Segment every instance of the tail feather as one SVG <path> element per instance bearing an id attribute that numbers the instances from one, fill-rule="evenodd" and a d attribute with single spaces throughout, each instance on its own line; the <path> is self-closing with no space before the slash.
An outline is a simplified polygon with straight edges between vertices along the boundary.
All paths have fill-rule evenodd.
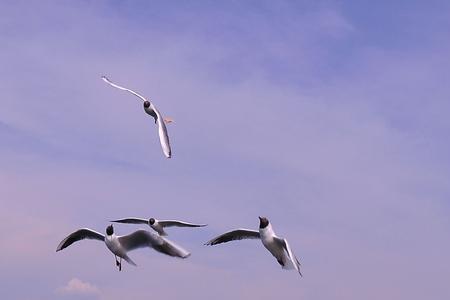
<path id="1" fill-rule="evenodd" d="M 123 259 L 128 263 L 134 266 L 137 266 L 137 264 L 127 256 L 124 256 Z"/>

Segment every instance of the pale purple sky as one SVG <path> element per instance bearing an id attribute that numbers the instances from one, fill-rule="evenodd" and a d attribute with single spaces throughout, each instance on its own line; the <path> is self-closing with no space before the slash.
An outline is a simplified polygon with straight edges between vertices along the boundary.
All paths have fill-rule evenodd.
<path id="1" fill-rule="evenodd" d="M 0 1 L 0 196 L 2 233 L 0 264 L 0 287 L 3 299 L 120 299 L 128 298 L 199 299 L 269 299 L 280 298 L 322 300 L 447 299 L 450 294 L 450 184 L 450 117 L 450 4 L 443 1 L 303 1 L 156 1 Z M 207 228 L 170 230 L 170 238 L 193 252 L 187 260 L 176 260 L 142 248 L 130 254 L 139 267 L 125 266 L 120 274 L 115 268 L 113 255 L 100 243 L 86 240 L 55 254 L 56 246 L 65 235 L 82 226 L 103 232 L 110 219 L 128 216 L 174 218 L 210 224 Z M 212 247 L 202 246 L 209 238 L 235 227 L 258 228 L 258 214 L 269 217 L 278 235 L 286 237 L 303 264 L 303 279 L 293 272 L 284 272 L 258 241 L 243 241 Z M 176 120 L 169 127 L 174 157 L 168 161 L 162 154 L 152 119 L 144 113 L 141 103 L 128 94 L 111 88 L 99 78 L 102 74 L 151 98 L 163 114 Z M 117 233 L 126 234 L 140 227 L 116 226 Z"/>

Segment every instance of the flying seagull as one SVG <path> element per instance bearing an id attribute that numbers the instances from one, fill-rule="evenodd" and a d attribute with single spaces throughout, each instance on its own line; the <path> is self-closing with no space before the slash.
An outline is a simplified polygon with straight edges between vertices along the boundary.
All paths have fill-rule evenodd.
<path id="1" fill-rule="evenodd" d="M 121 264 L 123 259 L 132 265 L 136 266 L 136 264 L 128 257 L 127 252 L 138 248 L 149 247 L 161 253 L 174 257 L 187 258 L 190 254 L 189 252 L 172 242 L 154 233 L 143 230 L 138 230 L 128 235 L 120 236 L 114 234 L 114 230 L 112 225 L 109 225 L 106 229 L 106 238 L 103 234 L 87 228 L 80 229 L 70 234 L 60 242 L 56 250 L 57 252 L 69 246 L 75 242 L 85 239 L 92 239 L 102 241 L 106 244 L 107 248 L 115 255 L 116 265 L 121 272 Z"/>
<path id="2" fill-rule="evenodd" d="M 129 92 L 144 101 L 143 103 L 145 112 L 154 118 L 156 125 L 157 123 L 159 137 L 162 149 L 164 154 L 167 158 L 171 158 L 171 149 L 169 141 L 168 132 L 166 127 L 165 122 L 169 123 L 173 121 L 170 119 L 164 119 L 161 114 L 151 102 L 144 97 L 138 93 L 132 90 L 118 85 L 110 81 L 106 76 L 102 76 L 103 81 L 116 88 L 122 90 Z"/>
<path id="3" fill-rule="evenodd" d="M 273 230 L 272 227 L 267 218 L 263 217 L 259 217 L 260 221 L 259 231 L 244 229 L 239 229 L 230 231 L 216 237 L 206 243 L 205 245 L 214 245 L 235 240 L 248 239 L 261 239 L 262 243 L 267 249 L 277 260 L 283 269 L 294 269 L 302 276 L 300 269 L 300 264 L 298 260 L 291 250 L 287 240 L 277 236 Z"/>
<path id="4" fill-rule="evenodd" d="M 126 219 L 121 219 L 110 221 L 118 223 L 137 224 L 146 224 L 148 225 L 162 236 L 166 236 L 168 234 L 164 231 L 164 227 L 203 227 L 208 225 L 206 224 L 197 224 L 185 222 L 177 220 L 158 220 L 154 218 L 147 219 L 139 218 L 124 218 Z"/>

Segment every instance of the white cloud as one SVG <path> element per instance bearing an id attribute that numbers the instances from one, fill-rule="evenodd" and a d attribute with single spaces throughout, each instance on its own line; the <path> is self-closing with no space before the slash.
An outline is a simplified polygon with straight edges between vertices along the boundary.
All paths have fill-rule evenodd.
<path id="1" fill-rule="evenodd" d="M 72 278 L 66 285 L 57 289 L 56 292 L 60 294 L 67 294 L 88 295 L 100 295 L 100 289 L 88 282 L 84 282 L 81 280 L 77 278 Z"/>

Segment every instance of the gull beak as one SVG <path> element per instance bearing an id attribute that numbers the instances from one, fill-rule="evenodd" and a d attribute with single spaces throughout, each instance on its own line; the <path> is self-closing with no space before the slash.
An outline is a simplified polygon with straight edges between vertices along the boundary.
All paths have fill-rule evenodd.
<path id="1" fill-rule="evenodd" d="M 171 118 L 163 118 L 164 122 L 167 124 L 174 122 L 175 121 Z"/>

